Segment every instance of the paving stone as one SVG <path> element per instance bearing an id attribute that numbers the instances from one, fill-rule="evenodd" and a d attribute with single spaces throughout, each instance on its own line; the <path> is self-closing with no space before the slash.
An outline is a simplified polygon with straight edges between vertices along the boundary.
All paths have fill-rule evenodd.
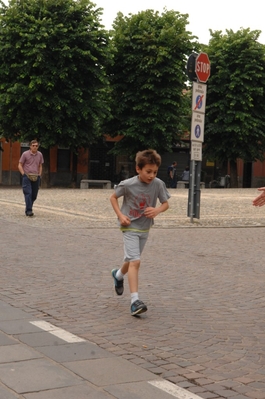
<path id="1" fill-rule="evenodd" d="M 63 365 L 68 368 L 78 375 L 84 378 L 97 386 L 101 387 L 112 384 L 114 381 L 116 385 L 128 382 L 139 382 L 145 380 L 151 380 L 157 378 L 154 374 L 139 367 L 123 359 L 114 357 L 114 358 L 97 359 L 74 362 L 67 362 Z"/>
<path id="2" fill-rule="evenodd" d="M 80 384 L 82 380 L 68 371 L 62 368 L 58 369 L 58 367 L 45 359 L 36 359 L 34 360 L 22 361 L 10 363 L 0 364 L 0 372 L 1 380 L 5 385 L 13 390 L 17 393 L 26 393 L 70 386 Z"/>
<path id="3" fill-rule="evenodd" d="M 7 363 L 15 361 L 18 361 L 32 359 L 37 359 L 43 357 L 41 354 L 33 349 L 25 345 L 18 343 L 16 344 L 6 345 L 0 346 L 0 364 Z"/>
<path id="4" fill-rule="evenodd" d="M 123 399 L 161 399 L 162 396 L 165 399 L 172 399 L 172 395 L 165 392 L 163 392 L 159 389 L 145 382 L 137 382 L 139 383 L 119 384 L 114 384 L 110 386 L 105 387 L 105 390 L 111 394 L 116 398 Z"/>
<path id="5" fill-rule="evenodd" d="M 81 384 L 81 385 L 70 387 L 56 389 L 39 392 L 31 393 L 23 395 L 25 399 L 110 399 L 110 397 L 107 393 L 100 390 L 96 390 L 95 387 L 91 388 L 88 384 Z"/>
<path id="6" fill-rule="evenodd" d="M 53 335 L 48 332 L 42 332 L 40 329 L 39 332 L 34 333 L 20 334 L 16 336 L 18 340 L 33 347 L 44 346 L 53 346 L 64 345 L 65 341 Z"/>
<path id="7" fill-rule="evenodd" d="M 0 321 L 0 330 L 8 334 L 12 334 L 13 335 L 25 333 L 35 332 L 39 332 L 39 328 L 38 328 L 30 323 L 29 320 L 9 320 L 7 321 Z"/>
<path id="8" fill-rule="evenodd" d="M 16 319 L 29 319 L 31 316 L 23 311 L 24 310 L 17 309 L 13 307 L 9 306 L 11 307 L 1 307 L 0 317 L 0 321 L 4 321 Z"/>
<path id="9" fill-rule="evenodd" d="M 80 360 L 96 359 L 105 358 L 110 358 L 114 356 L 105 350 L 102 349 L 96 345 L 91 343 L 85 342 L 80 343 L 65 344 L 65 342 L 63 346 L 55 346 L 57 347 L 52 346 L 38 347 L 37 349 L 48 357 L 60 363 L 69 362 Z"/>
<path id="10" fill-rule="evenodd" d="M 20 397 L 12 391 L 7 388 L 8 387 L 0 386 L 0 398 L 3 399 L 20 399 Z"/>
<path id="11" fill-rule="evenodd" d="M 0 347 L 6 345 L 10 345 L 19 343 L 16 340 L 1 332 L 0 333 Z"/>

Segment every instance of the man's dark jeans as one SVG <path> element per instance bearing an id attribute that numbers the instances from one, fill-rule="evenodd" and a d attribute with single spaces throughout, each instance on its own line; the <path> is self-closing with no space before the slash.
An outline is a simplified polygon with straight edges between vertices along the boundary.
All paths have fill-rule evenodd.
<path id="1" fill-rule="evenodd" d="M 172 188 L 176 188 L 177 186 L 177 180 L 175 176 L 172 180 L 171 178 L 170 187 Z"/>
<path id="2" fill-rule="evenodd" d="M 35 182 L 31 181 L 25 174 L 22 177 L 22 186 L 23 192 L 25 199 L 26 208 L 25 211 L 26 215 L 32 212 L 33 204 L 37 197 L 40 183 L 40 176 Z"/>

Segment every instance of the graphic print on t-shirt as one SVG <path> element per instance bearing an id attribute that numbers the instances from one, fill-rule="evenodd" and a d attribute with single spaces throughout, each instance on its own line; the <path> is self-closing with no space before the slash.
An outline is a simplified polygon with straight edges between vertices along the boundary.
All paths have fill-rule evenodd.
<path id="1" fill-rule="evenodd" d="M 129 215 L 135 218 L 140 217 L 144 214 L 145 209 L 150 206 L 151 203 L 150 196 L 143 193 L 135 197 L 134 202 L 134 209 L 130 209 Z"/>

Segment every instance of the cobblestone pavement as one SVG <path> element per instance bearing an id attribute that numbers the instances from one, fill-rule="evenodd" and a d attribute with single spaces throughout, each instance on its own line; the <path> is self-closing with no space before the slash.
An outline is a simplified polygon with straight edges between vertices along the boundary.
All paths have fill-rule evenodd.
<path id="1" fill-rule="evenodd" d="M 192 223 L 186 215 L 188 190 L 171 190 L 170 209 L 156 219 L 143 255 L 140 276 L 140 297 L 148 306 L 148 312 L 137 318 L 130 317 L 128 284 L 126 280 L 124 296 L 118 298 L 114 293 L 110 270 L 121 263 L 123 254 L 121 234 L 116 225 L 116 219 L 109 202 L 110 190 L 84 190 L 60 189 L 40 190 L 34 209 L 36 216 L 29 218 L 24 216 L 24 203 L 21 188 L 0 188 L 1 215 L 0 220 L 0 299 L 84 338 L 115 354 L 124 358 L 206 399 L 228 398 L 239 399 L 265 399 L 265 319 L 264 274 L 265 208 L 253 208 L 252 200 L 257 194 L 257 189 L 207 189 L 201 191 L 201 217 Z"/>
<path id="2" fill-rule="evenodd" d="M 211 227 L 265 226 L 265 213 L 263 208 L 256 208 L 252 206 L 252 200 L 258 193 L 257 189 L 206 189 L 201 191 L 200 219 L 195 219 L 193 224 L 187 216 L 188 200 L 188 190 L 169 189 L 171 196 L 169 201 L 171 209 L 155 218 L 155 228 L 193 227 Z M 37 200 L 34 206 L 34 211 L 37 217 L 30 220 L 32 226 L 50 227 L 55 226 L 78 228 L 116 228 L 116 217 L 111 207 L 109 199 L 111 190 L 93 189 L 88 190 L 70 189 L 41 189 Z M 0 186 L 0 202 L 2 209 L 2 217 L 6 220 L 15 220 L 20 223 L 28 223 L 28 219 L 24 215 L 24 198 L 20 188 L 4 188 Z"/>

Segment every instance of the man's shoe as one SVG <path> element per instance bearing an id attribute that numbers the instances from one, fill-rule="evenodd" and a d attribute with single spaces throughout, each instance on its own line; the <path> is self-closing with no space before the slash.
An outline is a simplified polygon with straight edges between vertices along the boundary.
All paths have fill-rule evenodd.
<path id="1" fill-rule="evenodd" d="M 118 295 L 122 295 L 124 290 L 124 280 L 117 280 L 116 277 L 115 277 L 118 270 L 119 269 L 113 269 L 111 272 L 112 276 L 114 280 L 114 284 L 116 293 Z"/>
<path id="2" fill-rule="evenodd" d="M 33 212 L 27 212 L 26 215 L 27 216 L 31 217 L 35 215 L 34 214 Z"/>
<path id="3" fill-rule="evenodd" d="M 134 316 L 138 315 L 147 311 L 147 306 L 140 300 L 136 300 L 131 306 L 131 315 Z"/>

